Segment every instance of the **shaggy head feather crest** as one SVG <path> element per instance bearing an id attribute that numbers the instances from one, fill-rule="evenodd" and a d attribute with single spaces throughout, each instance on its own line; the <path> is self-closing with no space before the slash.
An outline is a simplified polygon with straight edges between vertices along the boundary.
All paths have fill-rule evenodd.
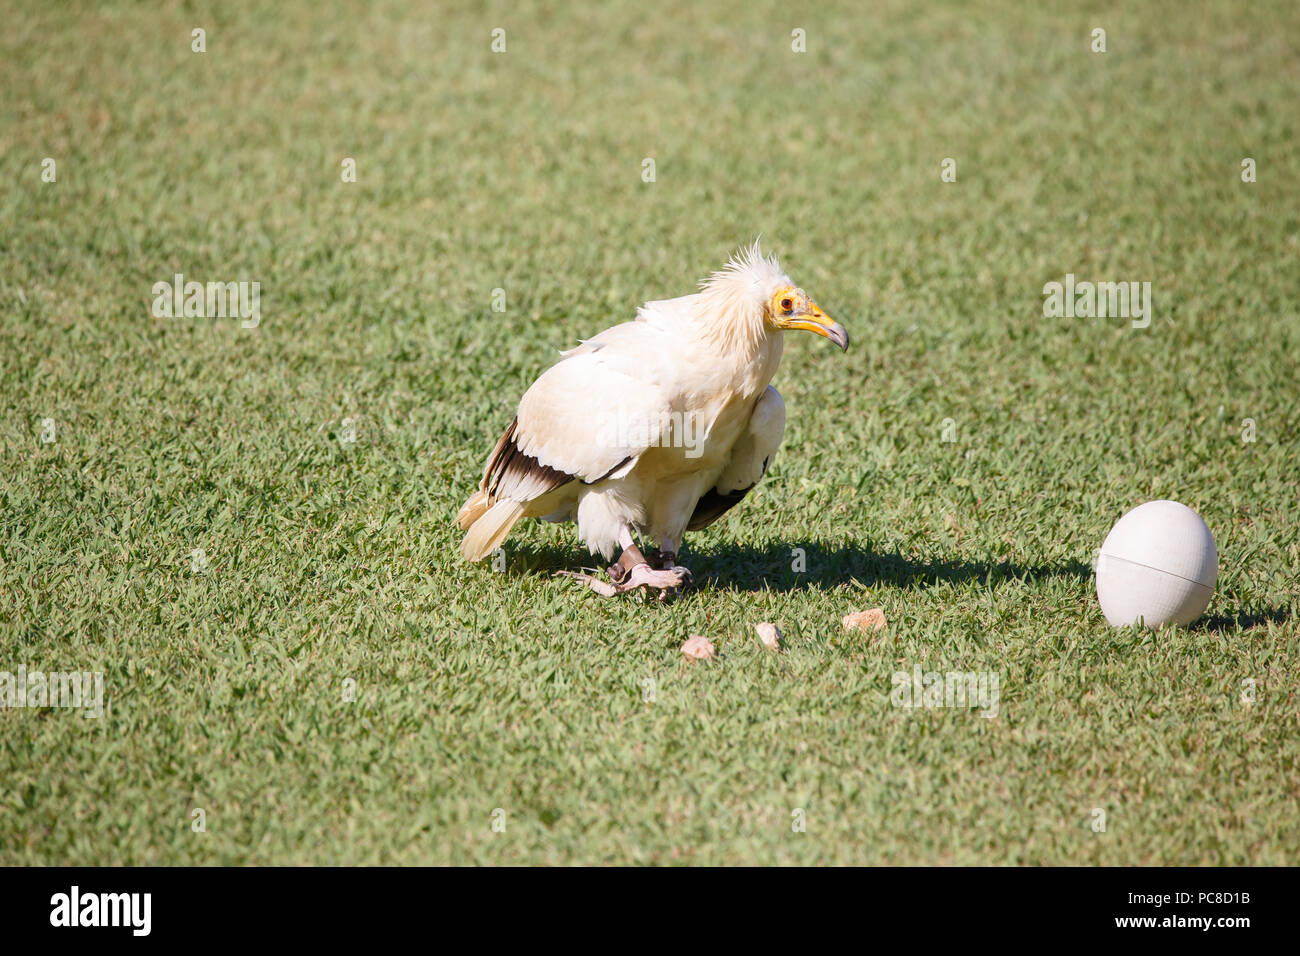
<path id="1" fill-rule="evenodd" d="M 709 332 L 714 336 L 741 342 L 748 348 L 755 348 L 768 332 L 766 325 L 766 306 L 771 296 L 783 286 L 793 284 L 783 271 L 775 257 L 764 255 L 757 238 L 751 245 L 735 253 L 721 270 L 715 272 L 701 283 L 701 295 L 709 320 Z"/>

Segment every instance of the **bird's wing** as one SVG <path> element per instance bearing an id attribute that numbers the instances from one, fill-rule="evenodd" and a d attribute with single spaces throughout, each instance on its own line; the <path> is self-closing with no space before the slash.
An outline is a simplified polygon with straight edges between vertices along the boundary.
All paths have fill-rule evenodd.
<path id="1" fill-rule="evenodd" d="M 538 378 L 521 399 L 516 418 L 490 457 L 481 488 L 494 499 L 531 501 L 574 480 L 592 483 L 627 473 L 646 449 L 657 444 L 671 407 L 663 383 L 671 378 L 673 342 L 664 330 L 647 323 L 625 323 L 605 331 L 571 351 Z"/>
<path id="2" fill-rule="evenodd" d="M 731 457 L 712 488 L 699 499 L 686 530 L 699 530 L 711 524 L 742 500 L 745 495 L 764 475 L 782 439 L 785 421 L 785 407 L 779 392 L 769 385 L 756 401 L 747 427 L 733 446 Z"/>
<path id="3" fill-rule="evenodd" d="M 639 307 L 634 321 L 613 326 L 603 331 L 591 339 L 581 340 L 581 345 L 560 353 L 565 359 L 610 347 L 627 347 L 633 350 L 649 345 L 658 339 L 653 333 L 658 332 L 671 337 L 678 335 L 681 325 L 692 325 L 697 319 L 700 295 L 695 294 L 674 299 L 650 301 Z"/>

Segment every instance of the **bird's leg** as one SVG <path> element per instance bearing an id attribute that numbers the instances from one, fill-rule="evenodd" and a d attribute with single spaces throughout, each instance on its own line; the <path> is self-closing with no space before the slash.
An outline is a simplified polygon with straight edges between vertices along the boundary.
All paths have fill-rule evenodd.
<path id="1" fill-rule="evenodd" d="M 628 534 L 626 543 L 620 535 L 620 544 L 624 545 L 624 550 L 617 561 L 607 569 L 607 573 L 616 586 L 624 583 L 629 579 L 634 568 L 642 565 L 649 567 L 650 563 Z"/>
<path id="2" fill-rule="evenodd" d="M 607 570 L 613 584 L 603 582 L 591 575 L 572 572 L 558 572 L 581 581 L 604 596 L 612 596 L 640 588 L 659 590 L 661 601 L 688 582 L 689 571 L 675 566 L 662 569 L 653 568 L 633 540 L 630 530 L 626 527 L 620 532 L 619 543 L 625 548 L 619 559 Z"/>

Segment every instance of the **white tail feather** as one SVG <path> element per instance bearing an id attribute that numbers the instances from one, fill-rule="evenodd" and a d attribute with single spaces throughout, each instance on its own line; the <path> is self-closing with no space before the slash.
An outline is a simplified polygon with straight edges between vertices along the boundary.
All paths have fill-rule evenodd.
<path id="1" fill-rule="evenodd" d="M 501 544 L 524 512 L 525 503 L 517 501 L 501 500 L 490 506 L 471 526 L 462 542 L 461 550 L 464 558 L 471 562 L 481 561 Z"/>

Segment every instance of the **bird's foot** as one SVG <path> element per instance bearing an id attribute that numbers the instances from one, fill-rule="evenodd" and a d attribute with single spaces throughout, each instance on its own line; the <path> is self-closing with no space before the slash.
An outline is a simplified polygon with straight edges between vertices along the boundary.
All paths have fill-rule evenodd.
<path id="1" fill-rule="evenodd" d="M 561 571 L 556 574 L 576 579 L 603 596 L 610 597 L 636 590 L 657 591 L 659 600 L 665 601 L 681 589 L 693 583 L 693 577 L 687 568 L 675 565 L 672 561 L 675 555 L 653 551 L 657 565 L 664 565 L 664 558 L 668 558 L 666 566 L 654 567 L 634 545 L 625 550 L 619 560 L 608 569 L 612 584 L 587 573 Z"/>
<path id="2" fill-rule="evenodd" d="M 609 574 L 618 593 L 639 588 L 658 591 L 659 600 L 664 601 L 694 581 L 689 570 L 675 564 L 675 552 L 651 549 L 652 558 L 646 558 L 633 543 L 627 547 L 616 563 L 609 568 Z"/>
<path id="3" fill-rule="evenodd" d="M 685 586 L 692 586 L 694 581 L 692 572 L 684 566 L 677 564 L 677 554 L 673 551 L 664 551 L 656 548 L 648 551 L 646 555 L 647 563 L 657 570 L 676 570 L 682 572 L 685 577 Z"/>
<path id="4" fill-rule="evenodd" d="M 690 583 L 690 574 L 687 569 L 678 567 L 667 569 L 654 569 L 648 564 L 640 564 L 633 567 L 625 580 L 615 586 L 619 593 L 640 588 L 658 591 L 658 600 L 665 601 Z"/>
<path id="5" fill-rule="evenodd" d="M 679 590 L 692 582 L 688 569 L 678 567 L 668 570 L 653 569 L 647 562 L 632 567 L 620 581 L 609 583 L 589 573 L 558 571 L 557 576 L 569 577 L 586 585 L 602 596 L 611 597 L 643 588 L 658 592 L 659 601 L 665 601 Z"/>

